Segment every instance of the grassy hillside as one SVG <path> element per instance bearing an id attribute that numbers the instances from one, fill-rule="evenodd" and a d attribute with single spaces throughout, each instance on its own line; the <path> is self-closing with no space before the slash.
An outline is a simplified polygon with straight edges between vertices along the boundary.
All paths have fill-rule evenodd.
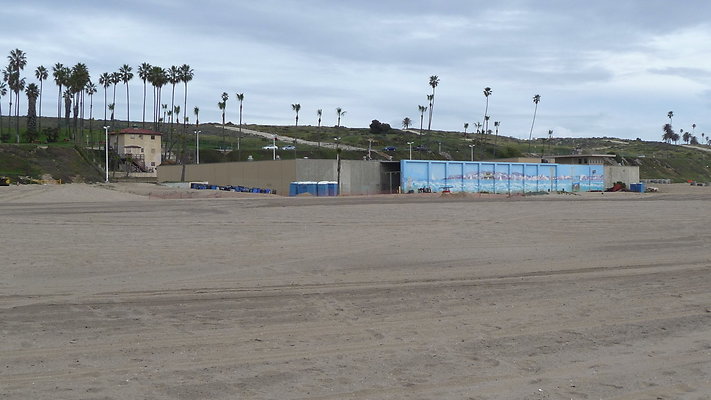
<path id="1" fill-rule="evenodd" d="M 555 138 L 551 140 L 537 139 L 531 142 L 510 137 L 446 131 L 419 132 L 416 128 L 408 130 L 392 129 L 382 132 L 374 132 L 367 128 L 298 126 L 243 125 L 247 129 L 316 142 L 312 145 L 297 144 L 295 150 L 281 150 L 282 146 L 294 144 L 279 141 L 277 153 L 281 159 L 305 158 L 320 159 L 335 159 L 335 149 L 322 147 L 316 143 L 332 143 L 337 136 L 341 143 L 367 149 L 371 140 L 374 152 L 370 154 L 375 160 L 390 157 L 394 160 L 410 158 L 408 142 L 412 142 L 412 157 L 416 159 L 471 160 L 473 145 L 474 160 L 488 160 L 502 158 L 571 154 L 575 152 L 615 155 L 620 165 L 638 165 L 642 178 L 668 178 L 680 183 L 687 180 L 711 181 L 711 147 L 675 145 L 658 142 L 609 138 Z M 101 179 L 100 174 L 74 150 L 68 138 L 68 132 L 64 130 L 59 133 L 56 143 L 46 143 L 47 137 L 42 135 L 37 140 L 42 145 L 0 145 L 0 176 L 29 176 L 38 178 L 45 173 L 61 179 L 92 181 Z M 272 151 L 261 148 L 272 143 L 271 139 L 223 129 L 218 124 L 206 123 L 196 127 L 192 124 L 181 141 L 181 126 L 174 126 L 175 143 L 184 143 L 187 162 L 194 162 L 196 145 L 194 131 L 200 130 L 200 159 L 202 163 L 272 159 Z M 87 122 L 84 137 L 87 144 L 104 142 L 100 121 Z M 367 151 L 343 151 L 343 159 L 363 159 Z M 160 128 L 165 144 L 170 138 L 170 126 L 166 123 Z M 46 127 L 56 126 L 56 119 L 42 118 Z M 5 116 L 4 140 L 12 139 Z M 131 125 L 125 122 L 113 121 L 120 128 Z M 173 148 L 174 153 L 181 153 L 181 144 Z M 395 151 L 384 151 L 389 146 L 395 147 Z M 86 156 L 92 157 L 90 150 Z"/>
<path id="2" fill-rule="evenodd" d="M 5 176 L 10 178 L 12 182 L 24 181 L 26 177 L 37 179 L 60 179 L 64 182 L 88 182 L 103 181 L 103 177 L 100 172 L 91 165 L 74 147 L 66 145 L 55 145 L 51 146 L 28 144 L 15 145 L 11 144 L 0 144 L 0 176 Z"/>

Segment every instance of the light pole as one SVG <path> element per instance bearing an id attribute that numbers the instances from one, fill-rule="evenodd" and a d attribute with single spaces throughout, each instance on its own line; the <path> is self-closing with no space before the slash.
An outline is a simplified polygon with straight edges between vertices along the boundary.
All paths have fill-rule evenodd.
<path id="1" fill-rule="evenodd" d="M 273 144 L 272 148 L 273 152 L 273 160 L 276 160 L 276 140 L 277 136 L 275 135 L 273 138 Z"/>
<path id="2" fill-rule="evenodd" d="M 473 163 L 474 159 L 474 150 L 475 146 L 474 144 L 470 144 L 469 146 L 471 150 L 471 160 Z"/>
<path id="3" fill-rule="evenodd" d="M 370 138 L 367 140 L 369 141 L 368 154 L 368 160 L 371 160 L 371 156 L 372 144 L 373 140 L 374 139 Z"/>
<path id="4" fill-rule="evenodd" d="M 196 135 L 196 164 L 198 164 L 200 163 L 199 152 L 199 133 L 200 135 L 201 131 L 197 130 L 195 131 L 194 131 Z"/>
<path id="5" fill-rule="evenodd" d="M 338 195 L 340 195 L 341 191 L 340 181 L 341 169 L 340 151 L 339 146 L 339 142 L 341 138 L 342 137 L 335 137 L 334 140 L 336 142 L 337 164 L 337 183 Z"/>
<path id="6" fill-rule="evenodd" d="M 108 139 L 108 130 L 111 126 L 104 126 L 105 134 L 105 183 L 109 183 L 109 159 L 108 144 L 109 146 Z"/>
<path id="7" fill-rule="evenodd" d="M 412 160 L 412 144 L 415 142 L 407 142 L 407 143 L 409 147 L 409 159 Z"/>

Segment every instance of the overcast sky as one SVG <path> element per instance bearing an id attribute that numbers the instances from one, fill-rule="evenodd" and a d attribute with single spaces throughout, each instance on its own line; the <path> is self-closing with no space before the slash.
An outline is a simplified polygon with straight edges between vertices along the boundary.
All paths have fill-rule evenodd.
<path id="1" fill-rule="evenodd" d="M 4 4 L 0 9 L 0 50 L 6 55 L 16 47 L 26 52 L 28 61 L 24 74 L 31 83 L 37 65 L 86 63 L 95 82 L 102 72 L 115 72 L 124 62 L 136 68 L 142 62 L 165 67 L 189 63 L 196 75 L 189 85 L 189 109 L 200 106 L 202 123 L 221 119 L 217 104 L 223 91 L 229 93 L 227 120 L 238 121 L 235 93 L 244 92 L 244 123 L 293 124 L 292 102 L 301 104 L 300 123 L 316 125 L 316 109 L 324 109 L 324 125 L 335 125 L 337 106 L 347 111 L 342 124 L 353 127 L 367 127 L 373 118 L 397 127 L 408 116 L 419 126 L 418 105 L 427 105 L 429 75 L 439 75 L 432 128 L 456 131 L 482 120 L 485 106 L 484 87 L 492 87 L 488 110 L 492 120 L 501 121 L 501 134 L 527 139 L 534 110 L 533 95 L 541 94 L 533 136 L 542 137 L 552 128 L 556 137 L 611 136 L 659 141 L 668 111 L 674 110 L 673 128 L 688 130 L 697 123 L 696 135 L 711 131 L 711 3 L 704 0 L 673 2 L 667 0 L 589 1 L 551 0 L 478 1 L 370 0 L 348 1 L 207 0 L 186 2 L 173 0 L 79 1 L 66 2 L 29 0 Z M 142 113 L 142 82 L 137 77 L 130 83 L 132 120 Z M 52 80 L 46 81 L 43 114 L 55 112 L 57 89 Z M 125 87 L 117 93 L 117 117 L 125 119 Z M 95 96 L 95 115 L 103 116 L 103 94 Z M 176 97 L 182 99 L 182 86 L 177 87 Z M 164 90 L 163 103 L 169 102 L 168 90 Z"/>

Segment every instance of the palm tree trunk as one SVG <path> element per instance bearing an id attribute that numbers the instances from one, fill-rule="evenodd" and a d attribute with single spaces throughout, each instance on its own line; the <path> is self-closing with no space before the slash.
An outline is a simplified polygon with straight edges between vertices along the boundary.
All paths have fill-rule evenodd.
<path id="1" fill-rule="evenodd" d="M 90 95 L 90 103 L 89 130 L 90 135 L 91 139 L 91 146 L 93 150 L 94 144 L 94 137 L 92 129 L 93 121 L 93 95 L 94 94 Z"/>
<path id="2" fill-rule="evenodd" d="M 62 89 L 62 85 L 58 85 L 58 106 L 57 123 L 58 135 L 61 128 L 61 117 Z"/>
<path id="3" fill-rule="evenodd" d="M 129 87 L 128 82 L 126 82 L 126 86 L 127 102 L 127 127 L 131 128 L 130 127 L 131 122 L 130 121 L 130 104 Z"/>
<path id="4" fill-rule="evenodd" d="M 44 80 L 40 79 L 40 84 L 39 103 L 39 113 L 38 122 L 39 127 L 38 129 L 40 133 L 42 131 L 41 127 L 42 123 L 42 97 L 43 85 L 43 81 Z"/>
<path id="5" fill-rule="evenodd" d="M 142 121 L 142 128 L 146 129 L 145 128 L 145 116 L 146 90 L 146 80 L 144 80 L 143 102 Z"/>
<path id="6" fill-rule="evenodd" d="M 183 135 L 187 134 L 186 133 L 187 125 L 186 127 L 187 121 L 188 112 L 187 105 L 187 93 L 188 91 L 187 86 L 187 82 L 184 82 L 184 112 L 183 131 Z"/>
<path id="7" fill-rule="evenodd" d="M 532 132 L 535 122 L 536 115 L 537 111 L 537 102 L 534 109 L 534 114 L 530 131 L 529 136 L 529 147 L 528 151 L 529 153 L 531 152 L 532 138 Z"/>
<path id="8" fill-rule="evenodd" d="M 17 143 L 20 143 L 20 130 L 19 111 L 20 113 L 19 100 L 20 96 L 19 95 L 19 89 L 16 93 L 16 105 L 15 103 L 16 111 L 16 131 Z"/>

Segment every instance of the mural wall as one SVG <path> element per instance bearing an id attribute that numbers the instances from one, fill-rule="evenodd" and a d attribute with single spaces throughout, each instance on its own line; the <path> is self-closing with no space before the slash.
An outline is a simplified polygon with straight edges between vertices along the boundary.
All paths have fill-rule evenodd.
<path id="1" fill-rule="evenodd" d="M 579 191 L 604 190 L 604 167 L 600 165 L 573 165 L 542 163 L 511 163 L 413 160 L 401 160 L 401 186 L 404 192 L 412 191 L 416 192 L 420 189 L 428 189 L 435 193 L 447 190 L 454 192 L 510 193 L 518 193 L 558 191 Z"/>

